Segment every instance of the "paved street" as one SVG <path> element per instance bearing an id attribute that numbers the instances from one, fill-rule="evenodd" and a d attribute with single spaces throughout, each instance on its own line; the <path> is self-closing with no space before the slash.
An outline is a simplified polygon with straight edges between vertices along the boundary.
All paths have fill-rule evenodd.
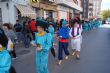
<path id="1" fill-rule="evenodd" d="M 110 57 L 109 59 L 110 55 L 110 28 L 102 27 L 98 29 L 95 29 L 91 31 L 84 33 L 83 34 L 83 41 L 81 55 L 81 59 L 82 60 L 78 61 L 74 58 L 76 57 L 70 56 L 69 60 L 64 61 L 62 65 L 60 66 L 59 66 L 56 64 L 57 60 L 53 58 L 53 57 L 50 52 L 49 63 L 49 67 L 50 73 L 110 73 Z M 26 49 L 21 47 L 23 46 L 18 46 L 21 48 L 15 48 L 18 50 L 16 50 L 18 57 L 15 61 L 14 59 L 14 63 L 13 63 L 15 68 L 17 72 L 18 73 L 35 73 L 35 52 L 34 47 L 33 47 Z M 69 48 L 70 50 L 71 52 L 71 48 Z"/>

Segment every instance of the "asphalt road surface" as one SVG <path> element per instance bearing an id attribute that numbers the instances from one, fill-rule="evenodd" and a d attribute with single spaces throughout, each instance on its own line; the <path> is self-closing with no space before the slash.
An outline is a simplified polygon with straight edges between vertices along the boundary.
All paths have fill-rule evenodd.
<path id="1" fill-rule="evenodd" d="M 88 32 L 84 33 L 83 34 L 83 41 L 81 53 L 81 57 L 80 61 L 77 61 L 74 56 L 69 56 L 69 59 L 62 62 L 64 63 L 60 66 L 57 65 L 56 62 L 57 64 L 57 59 L 54 59 L 51 53 L 50 52 L 49 61 L 49 69 L 50 73 L 110 73 L 110 27 L 109 25 L 105 25 L 101 27 L 102 28 L 92 30 Z M 16 60 L 14 60 L 13 64 L 17 72 L 18 73 L 36 73 L 35 62 L 35 49 L 34 47 L 28 48 L 27 49 L 22 47 L 21 45 L 15 47 L 19 47 L 20 48 L 16 48 L 16 50 L 18 57 Z M 69 46 L 70 51 L 71 53 L 71 49 Z M 56 49 L 57 51 L 57 48 Z"/>

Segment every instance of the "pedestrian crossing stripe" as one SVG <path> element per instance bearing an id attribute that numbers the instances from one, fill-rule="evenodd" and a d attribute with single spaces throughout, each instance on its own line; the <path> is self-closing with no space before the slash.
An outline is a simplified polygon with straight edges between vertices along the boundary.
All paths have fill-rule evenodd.
<path id="1" fill-rule="evenodd" d="M 32 3 L 36 3 L 40 1 L 38 0 L 31 0 Z"/>

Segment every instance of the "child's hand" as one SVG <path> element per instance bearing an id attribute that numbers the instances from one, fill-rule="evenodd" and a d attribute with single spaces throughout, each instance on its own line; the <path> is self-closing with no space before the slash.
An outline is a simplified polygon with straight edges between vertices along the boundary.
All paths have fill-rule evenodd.
<path id="1" fill-rule="evenodd" d="M 76 39 L 76 37 L 73 37 L 73 39 Z"/>
<path id="2" fill-rule="evenodd" d="M 38 46 L 34 43 L 36 42 L 31 41 L 33 42 L 31 42 L 32 46 Z"/>
<path id="3" fill-rule="evenodd" d="M 71 39 L 76 39 L 76 37 L 71 37 Z"/>
<path id="4" fill-rule="evenodd" d="M 62 38 L 62 36 L 59 36 L 59 38 Z"/>
<path id="5" fill-rule="evenodd" d="M 39 47 L 36 48 L 37 51 L 41 51 L 43 49 Z"/>

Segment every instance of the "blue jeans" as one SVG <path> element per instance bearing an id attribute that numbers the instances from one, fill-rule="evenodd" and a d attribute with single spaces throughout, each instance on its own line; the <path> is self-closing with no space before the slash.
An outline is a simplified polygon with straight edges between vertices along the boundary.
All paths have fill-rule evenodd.
<path id="1" fill-rule="evenodd" d="M 22 39 L 23 37 L 21 32 L 16 32 L 17 39 L 19 42 L 23 40 Z"/>
<path id="2" fill-rule="evenodd" d="M 28 35 L 23 35 L 23 39 L 24 45 L 26 48 L 29 47 L 30 41 L 30 37 L 29 39 Z"/>
<path id="3" fill-rule="evenodd" d="M 68 43 L 59 42 L 59 46 L 58 53 L 58 60 L 62 60 L 63 58 L 63 50 L 68 57 L 69 54 L 68 47 Z"/>

